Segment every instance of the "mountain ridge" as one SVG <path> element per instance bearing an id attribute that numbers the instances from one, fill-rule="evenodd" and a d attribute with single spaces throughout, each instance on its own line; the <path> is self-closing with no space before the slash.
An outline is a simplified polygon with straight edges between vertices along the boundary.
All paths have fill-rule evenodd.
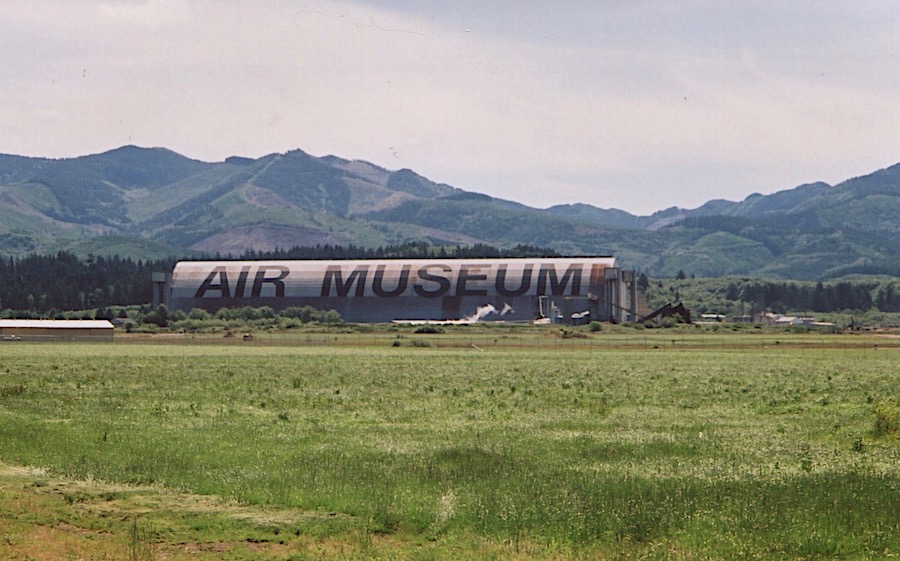
<path id="1" fill-rule="evenodd" d="M 899 273 L 900 249 L 895 239 L 900 230 L 900 164 L 832 185 L 818 181 L 766 195 L 754 193 L 739 201 L 713 199 L 694 209 L 671 207 L 646 216 L 579 203 L 539 209 L 432 181 L 410 169 L 390 170 L 372 163 L 333 156 L 316 157 L 298 149 L 253 159 L 233 155 L 220 162 L 201 162 L 164 148 L 147 148 L 129 145 L 93 155 L 55 159 L 0 154 L 0 254 L 10 255 L 67 250 L 105 254 L 104 240 L 117 251 L 129 253 L 127 240 L 132 240 L 136 256 L 150 257 L 156 250 L 190 255 L 286 249 L 295 245 L 351 244 L 372 247 L 420 241 L 438 244 L 485 243 L 505 248 L 519 244 L 546 247 L 568 254 L 615 254 L 627 266 L 655 275 L 673 275 L 679 271 L 705 276 L 748 274 L 801 279 L 823 279 L 854 272 Z"/>

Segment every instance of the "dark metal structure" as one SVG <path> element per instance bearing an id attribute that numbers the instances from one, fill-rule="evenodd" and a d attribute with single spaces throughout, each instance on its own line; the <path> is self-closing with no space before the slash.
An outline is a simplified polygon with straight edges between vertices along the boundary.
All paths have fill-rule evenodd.
<path id="1" fill-rule="evenodd" d="M 654 311 L 650 314 L 640 319 L 643 321 L 654 320 L 659 317 L 666 318 L 679 316 L 686 323 L 691 323 L 691 311 L 685 307 L 680 301 L 677 305 L 675 305 L 668 303 Z"/>
<path id="2" fill-rule="evenodd" d="M 348 322 L 429 321 L 531 321 L 542 318 L 569 323 L 576 321 L 629 321 L 634 317 L 635 287 L 633 271 L 623 271 L 614 257 L 574 257 L 566 258 L 466 259 L 410 259 L 331 261 L 179 261 L 170 277 L 159 277 L 157 288 L 170 308 L 184 310 L 199 308 L 212 312 L 224 307 L 267 306 L 280 310 L 293 306 L 310 306 L 322 310 L 335 310 Z"/>

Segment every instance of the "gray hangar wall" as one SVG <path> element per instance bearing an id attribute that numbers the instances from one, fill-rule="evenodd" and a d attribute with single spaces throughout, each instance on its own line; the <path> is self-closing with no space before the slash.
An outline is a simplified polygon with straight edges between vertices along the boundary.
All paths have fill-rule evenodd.
<path id="1" fill-rule="evenodd" d="M 335 310 L 348 322 L 383 322 L 399 320 L 463 320 L 476 317 L 485 320 L 523 321 L 554 315 L 565 321 L 578 319 L 626 321 L 634 299 L 626 285 L 633 284 L 633 272 L 621 270 L 613 257 L 576 258 L 456 259 L 409 259 L 330 261 L 187 261 L 177 263 L 171 276 L 166 275 L 166 300 L 170 308 L 188 311 L 197 307 L 212 312 L 224 307 L 269 306 L 279 311 L 292 306 L 310 306 L 323 310 Z"/>

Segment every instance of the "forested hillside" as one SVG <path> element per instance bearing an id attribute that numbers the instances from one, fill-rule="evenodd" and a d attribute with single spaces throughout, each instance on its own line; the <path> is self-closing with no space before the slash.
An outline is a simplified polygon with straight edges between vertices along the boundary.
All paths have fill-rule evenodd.
<path id="1" fill-rule="evenodd" d="M 561 205 L 542 210 L 435 182 L 408 169 L 390 170 L 365 162 L 332 156 L 316 157 L 299 150 L 256 158 L 232 157 L 217 163 L 199 162 L 165 149 L 127 146 L 99 154 L 60 160 L 0 155 L 0 254 L 17 257 L 66 251 L 81 256 L 114 256 L 147 261 L 171 256 L 240 255 L 250 251 L 269 252 L 299 246 L 354 246 L 374 248 L 418 242 L 441 246 L 484 244 L 506 249 L 521 244 L 551 248 L 565 255 L 616 255 L 625 266 L 657 277 L 673 277 L 679 269 L 701 277 L 744 275 L 769 278 L 828 281 L 855 274 L 900 276 L 900 164 L 831 186 L 820 181 L 767 195 L 754 194 L 739 202 L 713 200 L 695 209 L 668 208 L 647 216 L 586 205 Z"/>

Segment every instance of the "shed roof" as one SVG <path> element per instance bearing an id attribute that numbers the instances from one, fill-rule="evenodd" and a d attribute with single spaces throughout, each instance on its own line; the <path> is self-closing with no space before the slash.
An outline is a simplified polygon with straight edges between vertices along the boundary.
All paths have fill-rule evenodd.
<path id="1" fill-rule="evenodd" d="M 0 320 L 0 329 L 7 328 L 12 328 L 21 329 L 25 328 L 46 329 L 112 329 L 115 327 L 107 320 L 26 320 L 17 319 L 13 320 Z"/>

